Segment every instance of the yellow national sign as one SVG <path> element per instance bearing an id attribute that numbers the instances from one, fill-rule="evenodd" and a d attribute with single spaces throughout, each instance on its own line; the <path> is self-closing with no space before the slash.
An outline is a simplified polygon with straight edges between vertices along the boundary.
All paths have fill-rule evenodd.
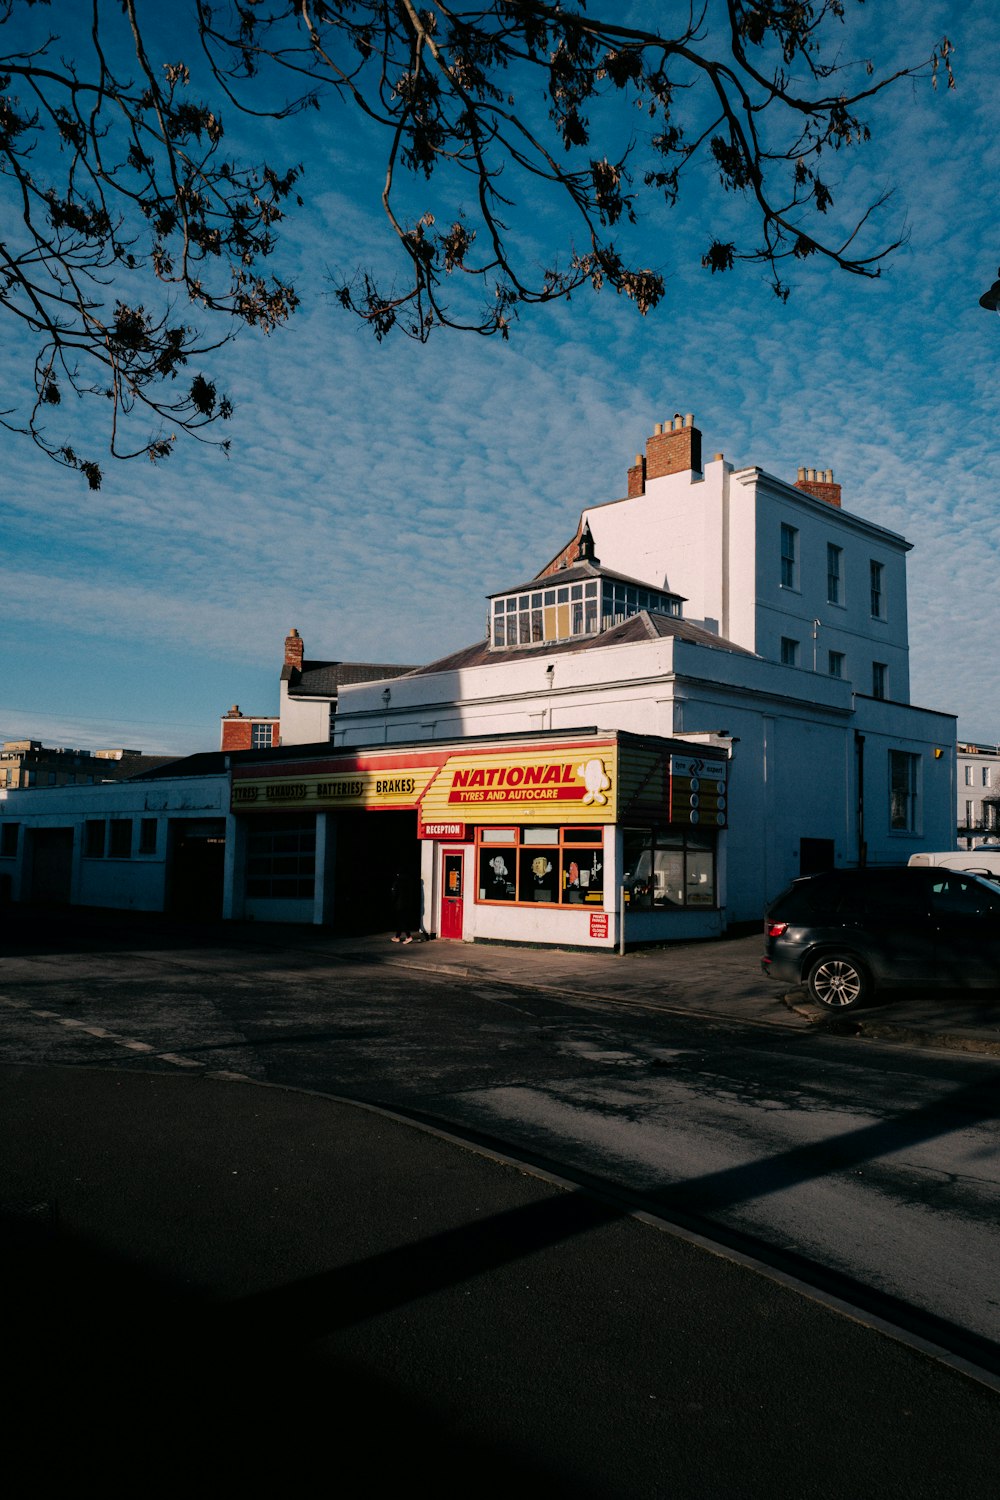
<path id="1" fill-rule="evenodd" d="M 543 822 L 614 823 L 617 804 L 617 747 L 601 744 L 576 747 L 568 746 L 516 756 L 508 753 L 450 756 L 422 798 L 422 816 L 427 823 L 460 817 L 475 824 L 515 820 L 521 823 Z"/>

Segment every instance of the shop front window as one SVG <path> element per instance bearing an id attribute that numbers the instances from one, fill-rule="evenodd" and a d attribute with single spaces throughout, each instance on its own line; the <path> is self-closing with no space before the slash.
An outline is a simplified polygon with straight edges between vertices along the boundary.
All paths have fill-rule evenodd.
<path id="1" fill-rule="evenodd" d="M 503 902 L 567 906 L 579 904 L 603 906 L 603 832 L 601 828 L 531 827 L 512 829 L 480 829 L 478 840 L 478 901 L 483 902 Z"/>
<path id="2" fill-rule="evenodd" d="M 715 840 L 713 835 L 662 828 L 658 829 L 628 829 L 624 831 L 623 879 L 630 907 L 641 910 L 698 908 L 713 908 L 716 904 Z"/>

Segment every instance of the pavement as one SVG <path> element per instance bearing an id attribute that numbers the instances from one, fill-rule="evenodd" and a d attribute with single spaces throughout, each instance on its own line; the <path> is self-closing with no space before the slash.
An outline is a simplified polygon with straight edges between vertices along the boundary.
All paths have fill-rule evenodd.
<path id="1" fill-rule="evenodd" d="M 627 1209 L 627 1205 L 397 1115 L 342 1100 L 209 1075 L 0 1064 L 0 1266 L 4 1291 L 5 1451 L 14 1491 L 89 1483 L 109 1495 L 274 1486 L 293 1496 L 318 1486 L 334 1495 L 652 1497 L 673 1500 L 871 1500 L 933 1496 L 978 1493 L 993 1492 L 1000 1421 L 1000 1383 L 746 1258 Z M 271 933 L 225 929 L 217 941 L 288 942 L 331 954 L 638 1004 L 802 1030 L 820 1022 L 754 972 L 760 944 L 752 937 L 615 956 L 428 942 L 395 949 L 386 939 L 338 939 L 300 929 Z M 995 1046 L 996 1010 L 903 1000 L 891 1012 L 927 1037 L 972 1035 Z"/>
<path id="2" fill-rule="evenodd" d="M 303 944 L 332 955 L 461 976 L 483 982 L 525 985 L 555 993 L 750 1024 L 829 1032 L 836 1035 L 1000 1057 L 1000 991 L 930 991 L 880 994 L 862 1011 L 836 1017 L 811 1001 L 805 986 L 786 990 L 764 975 L 759 966 L 764 943 L 759 933 L 630 950 L 623 956 L 612 950 L 546 949 L 476 942 L 415 941 L 408 946 L 392 945 L 388 935 L 360 938 L 333 938 L 314 929 L 298 929 Z M 266 940 L 259 928 L 252 929 L 255 941 Z"/>

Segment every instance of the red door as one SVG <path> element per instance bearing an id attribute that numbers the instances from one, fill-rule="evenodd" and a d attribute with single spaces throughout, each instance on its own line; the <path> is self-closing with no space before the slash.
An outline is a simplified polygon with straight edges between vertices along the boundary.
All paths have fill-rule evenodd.
<path id="1" fill-rule="evenodd" d="M 461 940 L 463 934 L 463 888 L 464 854 L 462 850 L 446 850 L 442 850 L 442 877 L 440 938 Z"/>

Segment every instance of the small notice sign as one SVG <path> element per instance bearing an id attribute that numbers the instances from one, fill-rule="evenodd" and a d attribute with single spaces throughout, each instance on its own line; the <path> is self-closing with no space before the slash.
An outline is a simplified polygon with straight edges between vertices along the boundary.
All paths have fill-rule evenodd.
<path id="1" fill-rule="evenodd" d="M 607 939 L 609 934 L 609 915 L 605 912 L 590 912 L 590 937 L 594 939 Z"/>

